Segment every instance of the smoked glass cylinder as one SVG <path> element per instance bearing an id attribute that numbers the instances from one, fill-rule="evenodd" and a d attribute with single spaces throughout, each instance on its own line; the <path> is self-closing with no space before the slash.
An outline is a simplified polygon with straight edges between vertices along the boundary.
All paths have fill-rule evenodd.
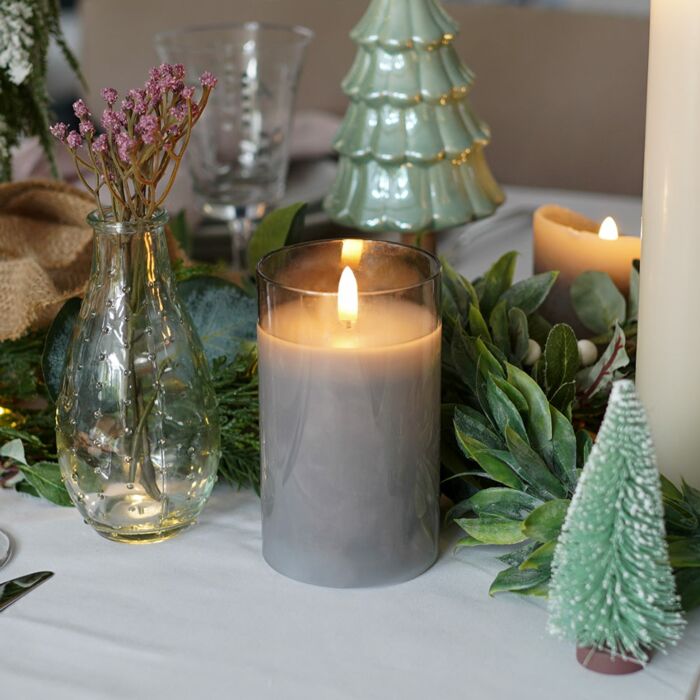
<path id="1" fill-rule="evenodd" d="M 336 240 L 291 246 L 268 255 L 258 264 L 260 401 L 261 407 L 263 556 L 272 567 L 291 578 L 318 585 L 338 587 L 362 587 L 398 583 L 419 575 L 435 561 L 438 551 L 439 509 L 440 379 L 440 265 L 433 256 L 414 248 L 385 242 Z M 357 283 L 355 317 L 339 313 L 338 291 L 341 274 L 349 266 Z"/>

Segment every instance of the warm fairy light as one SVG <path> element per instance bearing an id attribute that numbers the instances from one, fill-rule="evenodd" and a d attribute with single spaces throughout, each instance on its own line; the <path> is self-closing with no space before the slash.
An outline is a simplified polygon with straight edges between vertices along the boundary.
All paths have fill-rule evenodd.
<path id="1" fill-rule="evenodd" d="M 344 239 L 342 245 L 341 264 L 345 266 L 351 266 L 355 267 L 359 264 L 363 251 L 363 240 L 359 239 Z"/>
<path id="2" fill-rule="evenodd" d="M 345 322 L 348 326 L 356 321 L 358 317 L 358 288 L 356 279 L 350 267 L 346 266 L 341 275 L 338 287 L 338 318 L 340 322 Z"/>
<path id="3" fill-rule="evenodd" d="M 598 235 L 601 240 L 605 240 L 612 241 L 617 240 L 619 236 L 617 224 L 612 217 L 606 217 L 601 224 Z"/>

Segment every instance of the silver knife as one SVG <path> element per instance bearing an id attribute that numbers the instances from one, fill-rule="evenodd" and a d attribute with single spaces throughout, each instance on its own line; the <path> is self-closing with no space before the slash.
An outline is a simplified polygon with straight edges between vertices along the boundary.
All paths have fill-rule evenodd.
<path id="1" fill-rule="evenodd" d="M 13 579 L 0 584 L 0 613 L 35 588 L 53 576 L 53 572 L 45 571 L 30 574 Z"/>

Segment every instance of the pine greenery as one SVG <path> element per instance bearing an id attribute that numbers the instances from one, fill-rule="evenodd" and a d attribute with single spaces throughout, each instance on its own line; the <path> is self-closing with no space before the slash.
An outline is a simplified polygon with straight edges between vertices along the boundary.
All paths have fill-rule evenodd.
<path id="1" fill-rule="evenodd" d="M 614 383 L 607 411 L 596 442 L 585 467 L 567 515 L 554 556 L 549 597 L 550 612 L 549 629 L 553 634 L 574 640 L 580 646 L 611 650 L 612 654 L 647 663 L 649 649 L 660 649 L 679 640 L 683 624 L 666 542 L 661 486 L 646 416 L 630 379 Z"/>
<path id="2" fill-rule="evenodd" d="M 49 133 L 49 97 L 47 87 L 47 55 L 51 40 L 55 40 L 66 60 L 78 76 L 82 79 L 77 61 L 65 42 L 59 22 L 60 10 L 58 0 L 12 0 L 0 3 L 0 182 L 12 180 L 11 149 L 19 144 L 21 137 L 36 136 L 50 162 L 54 176 L 57 172 L 52 149 L 52 139 Z"/>

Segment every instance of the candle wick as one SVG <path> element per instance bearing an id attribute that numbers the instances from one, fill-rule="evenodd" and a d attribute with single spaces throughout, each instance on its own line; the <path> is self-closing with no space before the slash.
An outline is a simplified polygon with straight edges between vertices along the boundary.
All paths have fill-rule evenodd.
<path id="1" fill-rule="evenodd" d="M 346 329 L 349 330 L 352 328 L 352 322 L 349 320 L 345 320 L 344 323 Z"/>

